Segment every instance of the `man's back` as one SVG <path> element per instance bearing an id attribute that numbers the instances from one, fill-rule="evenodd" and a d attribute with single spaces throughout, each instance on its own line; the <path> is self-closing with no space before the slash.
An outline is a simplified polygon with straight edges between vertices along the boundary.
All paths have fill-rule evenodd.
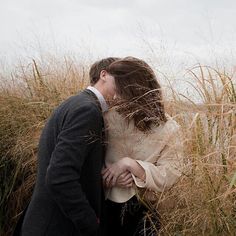
<path id="1" fill-rule="evenodd" d="M 44 128 L 40 139 L 38 157 L 38 170 L 36 183 L 33 195 L 24 219 L 22 230 L 22 235 L 95 235 L 98 227 L 97 219 L 101 214 L 102 193 L 100 172 L 102 167 L 104 155 L 104 146 L 102 145 L 103 135 L 103 120 L 101 111 L 99 105 L 94 96 L 90 91 L 86 90 L 79 94 L 70 98 L 64 102 L 56 109 Z"/>

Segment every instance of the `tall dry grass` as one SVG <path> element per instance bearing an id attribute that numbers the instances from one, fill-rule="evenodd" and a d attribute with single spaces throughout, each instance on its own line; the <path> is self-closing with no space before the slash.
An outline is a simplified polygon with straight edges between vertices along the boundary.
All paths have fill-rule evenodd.
<path id="1" fill-rule="evenodd" d="M 38 141 L 41 130 L 53 109 L 63 100 L 69 96 L 76 93 L 86 86 L 87 81 L 86 74 L 86 67 L 75 63 L 72 59 L 67 57 L 60 61 L 54 59 L 39 61 L 32 60 L 28 65 L 21 65 L 14 70 L 10 75 L 6 76 L 1 75 L 0 102 L 0 189 L 0 235 L 10 235 L 14 226 L 18 216 L 26 205 L 30 198 L 34 184 L 36 172 L 37 159 L 36 158 Z"/>
<path id="2" fill-rule="evenodd" d="M 183 129 L 184 145 L 184 159 L 186 167 L 183 176 L 175 186 L 170 190 L 157 195 L 156 203 L 152 205 L 154 214 L 158 211 L 161 215 L 161 223 L 162 227 L 158 234 L 163 235 L 235 235 L 236 225 L 235 187 L 236 183 L 236 163 L 235 159 L 236 151 L 236 92 L 235 82 L 232 76 L 209 67 L 198 66 L 189 70 L 192 80 L 191 84 L 202 99 L 201 104 L 197 104 L 189 97 L 179 94 L 172 87 L 173 97 L 166 102 L 167 111 L 180 123 Z M 56 61 L 54 57 L 49 60 L 33 61 L 27 65 L 20 65 L 6 78 L 1 74 L 0 103 L 0 186 L 1 190 L 0 209 L 0 235 L 10 235 L 17 218 L 30 198 L 35 179 L 37 146 L 40 133 L 45 122 L 54 108 L 64 99 L 87 85 L 87 70 L 86 66 L 76 64 L 72 58 Z"/>
<path id="3" fill-rule="evenodd" d="M 171 190 L 164 193 L 160 196 L 156 206 L 162 217 L 162 226 L 161 235 L 236 235 L 236 196 L 235 192 L 236 180 L 236 98 L 236 82 L 232 75 L 228 75 L 225 71 L 220 72 L 211 67 L 201 66 L 197 66 L 188 71 L 192 78 L 191 85 L 200 96 L 201 100 L 201 104 L 197 104 L 189 97 L 178 95 L 173 96 L 174 99 L 169 106 L 172 114 L 176 118 L 183 128 L 185 163 L 185 169 L 183 177 L 180 180 Z M 188 102 L 183 102 L 183 96 Z"/>

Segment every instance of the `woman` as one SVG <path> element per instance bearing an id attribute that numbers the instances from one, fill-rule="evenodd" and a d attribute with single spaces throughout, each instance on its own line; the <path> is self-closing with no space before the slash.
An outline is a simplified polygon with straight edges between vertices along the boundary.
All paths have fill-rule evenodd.
<path id="1" fill-rule="evenodd" d="M 104 183 L 106 190 L 108 218 L 108 235 L 120 235 L 124 236 L 141 235 L 155 235 L 151 228 L 159 228 L 158 222 L 153 222 L 148 225 L 145 222 L 145 215 L 148 211 L 147 207 L 137 197 L 143 189 L 145 193 L 143 197 L 147 200 L 153 200 L 152 192 L 161 192 L 173 185 L 181 174 L 180 169 L 180 165 L 182 157 L 182 149 L 179 125 L 170 117 L 165 113 L 160 86 L 153 71 L 148 64 L 143 61 L 136 58 L 128 57 L 112 63 L 108 69 L 108 73 L 114 76 L 117 89 L 118 102 L 106 115 L 106 119 L 108 130 L 108 141 L 106 159 L 106 167 L 102 172 Z"/>

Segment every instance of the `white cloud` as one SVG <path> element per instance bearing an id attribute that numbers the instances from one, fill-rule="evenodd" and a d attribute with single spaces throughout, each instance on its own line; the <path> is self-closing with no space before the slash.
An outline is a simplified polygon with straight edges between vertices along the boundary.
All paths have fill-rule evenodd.
<path id="1" fill-rule="evenodd" d="M 228 51 L 230 47 L 235 47 L 235 31 L 236 23 L 235 19 L 236 11 L 236 4 L 234 0 L 227 0 L 223 1 L 217 0 L 145 0 L 132 0 L 128 1 L 124 0 L 117 1 L 113 0 L 26 0 L 0 0 L 1 5 L 0 12 L 0 27 L 1 31 L 0 44 L 0 49 L 2 56 L 17 53 L 22 53 L 22 48 L 27 50 L 28 54 L 35 51 L 35 45 L 41 44 L 41 47 L 46 50 L 52 48 L 60 48 L 61 51 L 65 50 L 75 51 L 76 54 L 79 49 L 86 54 L 86 50 L 95 57 L 104 56 L 109 54 L 130 55 L 139 55 L 147 58 L 150 54 L 155 53 L 157 58 L 163 55 L 170 55 L 174 57 L 175 52 L 178 58 L 182 55 L 193 55 L 197 58 L 209 57 L 209 48 L 211 47 L 220 54 L 224 51 Z M 150 45 L 153 51 L 148 53 Z"/>

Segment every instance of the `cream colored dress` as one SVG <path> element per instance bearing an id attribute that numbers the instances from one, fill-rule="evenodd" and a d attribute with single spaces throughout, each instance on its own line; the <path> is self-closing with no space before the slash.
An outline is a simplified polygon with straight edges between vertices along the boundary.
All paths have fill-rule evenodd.
<path id="1" fill-rule="evenodd" d="M 115 163 L 124 157 L 129 157 L 136 160 L 144 169 L 146 174 L 146 180 L 143 181 L 133 175 L 135 185 L 139 188 L 143 188 L 154 191 L 161 192 L 170 187 L 177 181 L 181 174 L 182 156 L 183 158 L 182 149 L 183 151 L 180 127 L 174 119 L 167 115 L 168 120 L 165 124 L 153 128 L 150 132 L 146 133 L 142 132 L 135 127 L 133 122 L 127 123 L 123 117 L 113 109 L 110 109 L 105 115 L 105 120 L 108 131 L 108 141 L 106 157 L 106 163 L 109 164 Z M 126 188 L 127 189 L 115 187 L 106 190 L 106 198 L 112 201 L 120 203 L 127 201 L 136 194 L 136 187 Z"/>

